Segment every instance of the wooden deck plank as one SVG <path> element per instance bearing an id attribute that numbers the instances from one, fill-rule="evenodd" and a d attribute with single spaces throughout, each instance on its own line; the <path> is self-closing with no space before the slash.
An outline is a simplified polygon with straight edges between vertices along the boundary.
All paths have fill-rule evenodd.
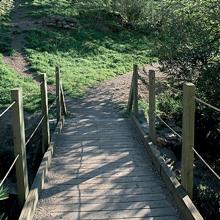
<path id="1" fill-rule="evenodd" d="M 73 120 L 69 120 L 58 141 L 58 147 L 55 153 L 40 200 L 37 207 L 34 219 L 72 219 L 153 219 L 164 220 L 179 219 L 179 215 L 175 207 L 169 199 L 168 192 L 160 178 L 155 171 L 142 145 L 136 139 L 127 119 L 93 119 Z"/>
<path id="2" fill-rule="evenodd" d="M 40 205 L 57 204 L 63 204 L 86 203 L 86 204 L 93 203 L 100 204 L 115 203 L 134 202 L 146 202 L 147 205 L 149 201 L 158 201 L 165 200 L 168 198 L 162 193 L 151 193 L 136 195 L 138 194 L 128 195 L 124 196 L 126 197 L 115 195 L 117 196 L 113 195 L 107 197 L 103 195 L 94 198 L 94 196 L 80 197 L 75 194 L 74 196 L 68 196 L 66 193 L 65 196 L 59 196 L 56 194 L 50 196 L 49 197 L 47 192 L 46 192 L 42 194 L 40 202 L 39 201 Z"/>
<path id="3" fill-rule="evenodd" d="M 150 209 L 161 208 L 165 208 L 169 207 L 169 203 L 165 200 L 161 200 L 159 201 L 151 201 L 145 202 L 147 201 L 139 202 L 133 202 L 135 201 L 129 202 L 119 202 L 112 204 L 108 203 L 110 204 L 92 203 L 84 203 L 78 202 L 70 204 L 60 204 L 50 203 L 47 210 L 52 213 L 54 209 L 55 210 L 59 212 L 71 212 L 74 210 L 78 210 L 81 212 L 86 212 L 105 211 L 116 211 L 131 210 Z"/>
<path id="4" fill-rule="evenodd" d="M 103 211 L 85 212 L 81 211 L 69 212 L 52 212 L 50 213 L 53 218 L 62 217 L 60 216 L 65 216 L 65 219 L 69 218 L 72 219 L 99 219 L 109 219 L 126 218 L 130 219 L 135 218 L 157 217 L 170 216 L 177 214 L 176 213 L 175 209 L 171 208 L 156 208 L 154 209 L 147 209 L 129 210 L 127 209 L 115 211 Z"/>

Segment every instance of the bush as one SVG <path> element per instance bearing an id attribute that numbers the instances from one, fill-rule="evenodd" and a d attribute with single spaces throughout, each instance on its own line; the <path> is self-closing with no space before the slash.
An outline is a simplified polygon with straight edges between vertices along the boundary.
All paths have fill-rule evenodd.
<path id="1" fill-rule="evenodd" d="M 180 96 L 180 94 L 172 94 L 172 92 L 168 91 L 166 91 L 160 95 L 157 101 L 157 108 L 163 116 L 168 118 L 172 118 L 176 120 L 180 120 L 181 122 L 182 112 L 183 111 L 182 104 L 182 100 Z"/>
<path id="2" fill-rule="evenodd" d="M 160 35 L 159 42 L 156 49 L 160 61 L 163 65 L 166 71 L 171 77 L 181 81 L 184 80 L 192 81 L 196 83 L 203 72 L 214 62 L 219 62 L 220 52 L 219 53 L 220 33 L 219 22 L 220 6 L 220 2 L 216 0 L 198 1 L 189 1 L 183 0 L 179 1 L 175 0 L 171 1 L 165 0 L 161 0 L 161 8 L 166 8 L 166 16 L 161 15 L 160 28 L 159 27 Z"/>
<path id="3" fill-rule="evenodd" d="M 9 195 L 8 197 L 8 189 L 1 186 L 0 189 L 0 202 L 4 200 L 8 199 Z M 0 212 L 0 220 L 4 220 L 8 218 L 5 217 L 5 214 L 1 214 Z M 1 213 L 1 208 L 0 211 Z"/>
<path id="4" fill-rule="evenodd" d="M 126 22 L 133 24 L 137 23 L 143 18 L 144 14 L 144 10 L 146 2 L 146 0 L 135 0 L 137 1 L 129 0 L 112 0 L 110 4 L 111 4 L 111 8 L 114 12 L 119 13 Z"/>
<path id="5" fill-rule="evenodd" d="M 214 62 L 208 65 L 207 65 L 201 73 L 198 79 L 197 84 L 196 82 L 199 91 L 198 92 L 202 98 L 216 106 L 220 106 L 220 98 L 219 100 L 220 94 L 220 88 L 219 84 L 220 80 L 220 63 L 218 62 Z"/>
<path id="6" fill-rule="evenodd" d="M 7 199 L 8 197 L 8 189 L 1 186 L 0 189 L 0 201 L 3 200 Z"/>

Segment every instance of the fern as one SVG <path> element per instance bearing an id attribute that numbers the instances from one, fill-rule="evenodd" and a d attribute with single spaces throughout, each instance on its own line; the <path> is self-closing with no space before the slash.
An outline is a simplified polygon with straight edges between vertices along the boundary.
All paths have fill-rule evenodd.
<path id="1" fill-rule="evenodd" d="M 8 188 L 6 188 L 2 186 L 0 188 L 0 201 L 3 200 L 7 199 L 9 197 L 8 194 Z"/>

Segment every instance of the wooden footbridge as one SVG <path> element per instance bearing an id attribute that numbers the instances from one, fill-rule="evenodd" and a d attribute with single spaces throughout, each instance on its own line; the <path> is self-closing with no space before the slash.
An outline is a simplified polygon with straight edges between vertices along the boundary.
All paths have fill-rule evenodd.
<path id="1" fill-rule="evenodd" d="M 154 144 L 155 132 L 154 126 L 155 122 L 155 110 L 154 71 L 150 71 L 150 132 L 149 136 L 143 132 L 138 120 L 135 116 L 138 110 L 137 100 L 138 92 L 137 86 L 138 74 L 137 68 L 135 65 L 130 94 L 128 108 L 131 113 L 131 117 L 123 118 L 114 110 L 108 90 L 95 90 L 88 93 L 86 97 L 76 101 L 69 100 L 65 103 L 58 68 L 56 73 L 57 91 L 56 101 L 57 111 L 57 128 L 52 138 L 49 138 L 49 128 L 46 86 L 45 75 L 43 79 L 42 96 L 43 115 L 42 119 L 44 147 L 45 153 L 41 164 L 30 190 L 28 188 L 25 154 L 24 129 L 22 123 L 16 125 L 14 129 L 17 160 L 13 163 L 16 164 L 19 201 L 23 208 L 19 220 L 30 219 L 40 220 L 59 219 L 71 220 L 98 219 L 156 219 L 161 220 L 184 219 L 203 219 L 192 202 L 187 193 L 191 194 L 190 177 L 184 176 L 183 185 L 180 184 L 161 158 Z M 23 106 L 14 104 L 14 120 L 22 120 L 22 113 L 18 110 Z M 190 169 L 190 157 L 183 169 Z M 68 114 L 64 121 L 64 114 L 67 106 Z M 186 133 L 189 137 L 186 147 L 191 141 L 190 133 Z M 19 98 L 14 97 L 13 93 L 15 102 L 20 103 Z"/>

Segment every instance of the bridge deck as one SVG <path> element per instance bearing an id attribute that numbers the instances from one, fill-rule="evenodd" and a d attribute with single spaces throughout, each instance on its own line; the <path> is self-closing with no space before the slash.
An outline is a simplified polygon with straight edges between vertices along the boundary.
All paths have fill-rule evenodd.
<path id="1" fill-rule="evenodd" d="M 143 145 L 139 143 L 131 126 L 129 119 L 124 119 L 117 116 L 114 111 L 110 103 L 109 99 L 103 98 L 102 94 L 93 93 L 83 101 L 82 100 L 78 103 L 69 103 L 69 109 L 76 114 L 77 117 L 68 119 L 62 133 L 58 139 L 57 146 L 50 170 L 49 170 L 42 194 L 36 210 L 34 219 L 38 220 L 43 219 L 69 219 L 73 220 L 78 219 L 157 219 L 165 220 L 180 219 L 179 213 L 174 204 L 163 182 L 153 169 L 150 159 L 146 153 Z"/>

